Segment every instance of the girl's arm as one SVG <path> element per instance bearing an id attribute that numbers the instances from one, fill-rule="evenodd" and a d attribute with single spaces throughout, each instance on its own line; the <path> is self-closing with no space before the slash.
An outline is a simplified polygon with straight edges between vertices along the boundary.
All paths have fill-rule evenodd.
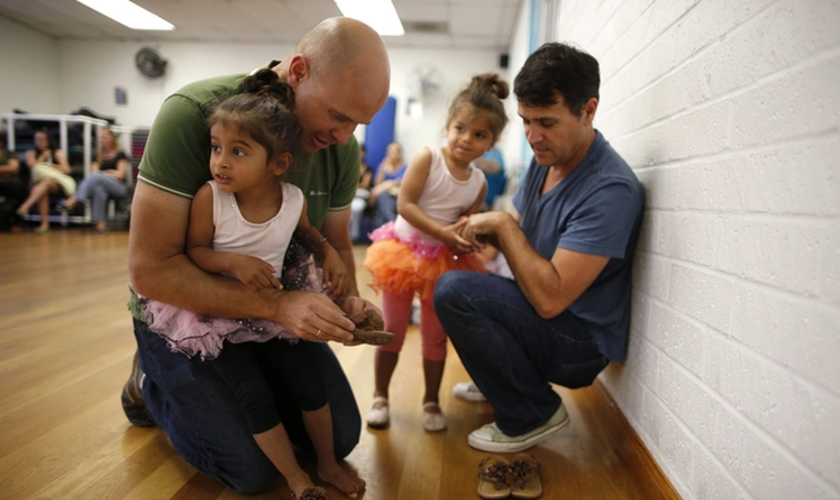
<path id="1" fill-rule="evenodd" d="M 314 255 L 317 263 L 322 267 L 322 287 L 327 294 L 336 301 L 340 301 L 349 291 L 350 281 L 347 277 L 348 272 L 338 252 L 316 228 L 310 224 L 307 214 L 307 204 L 305 198 L 301 214 L 295 233 L 302 245 Z"/>
<path id="2" fill-rule="evenodd" d="M 194 196 L 190 209 L 190 216 L 187 234 L 186 253 L 197 266 L 210 273 L 225 273 L 234 274 L 244 284 L 255 291 L 268 287 L 282 288 L 275 275 L 277 271 L 270 265 L 261 259 L 233 252 L 220 252 L 213 249 L 212 244 L 215 229 L 212 220 L 213 193 L 210 184 L 204 184 Z"/>
<path id="3" fill-rule="evenodd" d="M 448 226 L 442 226 L 430 218 L 419 206 L 417 202 L 425 186 L 431 166 L 431 151 L 427 148 L 423 148 L 411 162 L 406 171 L 402 181 L 398 198 L 398 212 L 406 221 L 419 230 L 439 240 L 448 246 L 454 251 L 464 253 L 474 251 L 478 248 L 458 234 L 459 223 L 456 222 Z"/>
<path id="4" fill-rule="evenodd" d="M 54 152 L 53 164 L 52 165 L 54 168 L 64 173 L 70 175 L 71 171 L 68 161 L 64 153 L 60 149 L 56 149 Z"/>
<path id="5" fill-rule="evenodd" d="M 33 149 L 28 149 L 26 152 L 26 165 L 31 171 L 32 167 L 34 167 L 37 162 L 38 164 L 38 159 L 35 155 L 35 150 Z"/>

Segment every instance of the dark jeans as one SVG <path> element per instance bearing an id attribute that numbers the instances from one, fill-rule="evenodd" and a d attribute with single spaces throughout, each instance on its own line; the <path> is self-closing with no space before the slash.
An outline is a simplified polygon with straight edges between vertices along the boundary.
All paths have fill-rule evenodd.
<path id="1" fill-rule="evenodd" d="M 435 311 L 465 367 L 475 383 L 494 407 L 496 424 L 506 434 L 514 436 L 529 432 L 547 422 L 560 406 L 561 399 L 552 388 L 549 381 L 571 388 L 588 386 L 609 361 L 598 350 L 585 325 L 566 312 L 547 320 L 539 316 L 514 281 L 498 276 L 451 270 L 437 281 L 434 296 Z"/>
<path id="2" fill-rule="evenodd" d="M 190 359 L 179 353 L 171 352 L 163 339 L 149 330 L 146 323 L 134 319 L 134 328 L 141 366 L 146 375 L 142 390 L 149 416 L 166 432 L 178 452 L 195 468 L 239 493 L 252 494 L 265 490 L 281 475 L 258 446 L 248 428 L 247 421 L 233 393 L 211 366 L 198 358 Z M 339 459 L 348 455 L 358 443 L 361 430 L 361 418 L 352 390 L 336 357 L 326 344 L 307 342 L 304 347 L 315 361 L 325 386 L 333 423 L 335 453 Z M 292 442 L 300 448 L 311 450 L 312 446 L 302 421 L 301 410 L 296 403 L 288 381 L 277 375 L 272 367 L 262 364 L 262 369 L 271 388 L 282 423 Z"/>

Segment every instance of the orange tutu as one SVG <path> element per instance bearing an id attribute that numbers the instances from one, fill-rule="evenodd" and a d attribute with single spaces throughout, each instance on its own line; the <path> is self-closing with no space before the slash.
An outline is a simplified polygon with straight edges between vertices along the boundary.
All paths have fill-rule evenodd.
<path id="1" fill-rule="evenodd" d="M 417 236 L 407 239 L 399 239 L 393 229 L 393 223 L 389 223 L 370 234 L 373 242 L 367 250 L 364 265 L 372 274 L 373 280 L 370 284 L 375 290 L 398 293 L 409 290 L 418 290 L 422 299 L 431 298 L 437 279 L 446 272 L 453 270 L 462 270 L 486 273 L 486 259 L 479 253 L 456 254 L 447 246 L 442 244 L 432 245 L 424 242 Z"/>

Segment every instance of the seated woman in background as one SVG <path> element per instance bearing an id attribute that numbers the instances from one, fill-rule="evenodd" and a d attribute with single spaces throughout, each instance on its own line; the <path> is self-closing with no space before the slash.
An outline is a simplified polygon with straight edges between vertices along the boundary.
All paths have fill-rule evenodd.
<path id="1" fill-rule="evenodd" d="M 99 148 L 97 154 L 97 160 L 91 164 L 91 174 L 82 180 L 75 195 L 70 197 L 59 206 L 69 211 L 73 209 L 79 201 L 91 200 L 92 217 L 95 222 L 94 232 L 99 235 L 108 232 L 106 216 L 107 203 L 109 199 L 126 197 L 127 187 L 125 183 L 129 170 L 130 163 L 127 156 L 118 145 L 116 137 L 113 131 L 107 128 L 101 128 L 99 134 Z"/>
<path id="2" fill-rule="evenodd" d="M 71 170 L 65 154 L 55 146 L 53 141 L 45 128 L 35 132 L 34 139 L 35 148 L 26 152 L 26 161 L 31 173 L 32 182 L 29 197 L 21 204 L 16 213 L 19 219 L 24 220 L 31 207 L 37 203 L 40 216 L 40 226 L 34 231 L 39 234 L 45 234 L 49 232 L 49 194 L 62 194 L 66 196 L 72 196 L 76 188 L 76 181 L 69 175 Z"/>
<path id="3" fill-rule="evenodd" d="M 6 149 L 6 130 L 0 130 L 0 232 L 4 232 L 17 227 L 12 225 L 10 220 L 14 211 L 27 196 L 27 190 L 23 179 L 18 175 L 20 163 L 14 152 Z"/>
<path id="4" fill-rule="evenodd" d="M 376 228 L 388 222 L 396 220 L 397 214 L 397 197 L 402 179 L 408 164 L 403 162 L 401 147 L 394 141 L 386 148 L 386 155 L 378 167 L 374 180 L 374 186 L 371 190 L 369 204 L 377 208 Z"/>
<path id="5" fill-rule="evenodd" d="M 361 221 L 364 211 L 368 204 L 372 179 L 372 172 L 366 162 L 366 150 L 364 145 L 360 145 L 360 176 L 357 186 L 356 193 L 351 205 L 351 214 L 349 228 L 351 240 L 354 242 L 359 241 L 361 237 Z"/>

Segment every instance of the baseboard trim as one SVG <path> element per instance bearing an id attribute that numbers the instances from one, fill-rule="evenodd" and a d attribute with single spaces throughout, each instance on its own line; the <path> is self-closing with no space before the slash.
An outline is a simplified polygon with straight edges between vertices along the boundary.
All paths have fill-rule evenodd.
<path id="1" fill-rule="evenodd" d="M 627 464 L 634 481 L 645 498 L 652 500 L 683 500 L 663 472 L 604 385 L 597 379 L 589 389 L 594 392 L 596 397 L 584 398 L 593 406 L 588 409 L 587 415 L 596 418 L 610 441 L 610 445 L 617 455 L 621 462 Z"/>

